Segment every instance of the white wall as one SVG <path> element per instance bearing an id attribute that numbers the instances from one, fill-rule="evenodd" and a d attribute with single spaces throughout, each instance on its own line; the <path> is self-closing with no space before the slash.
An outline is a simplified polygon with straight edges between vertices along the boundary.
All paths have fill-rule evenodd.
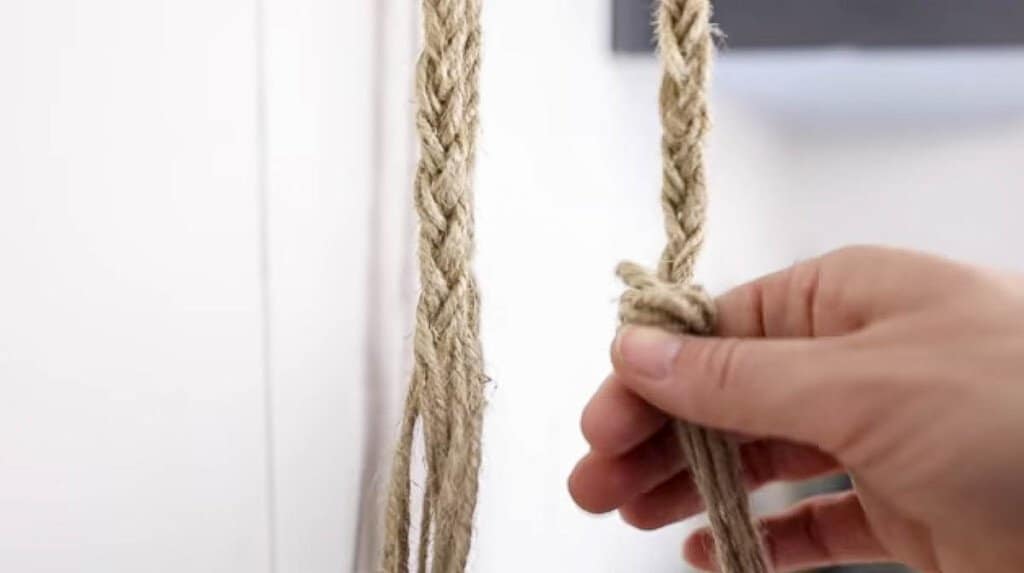
<path id="1" fill-rule="evenodd" d="M 374 12 L 371 2 L 267 0 L 265 17 L 268 160 L 268 237 L 270 324 L 269 364 L 272 388 L 272 424 L 269 435 L 273 461 L 276 571 L 284 572 L 350 570 L 356 545 L 361 471 L 363 463 L 364 381 L 368 374 L 366 357 L 367 291 L 371 232 L 370 204 L 373 188 L 373 104 Z"/>
<path id="2" fill-rule="evenodd" d="M 369 571 L 380 542 L 376 517 L 408 363 L 411 302 L 411 79 L 416 37 L 413 0 L 298 0 L 134 1 L 21 0 L 0 4 L 0 319 L 0 571 Z M 647 534 L 576 510 L 565 491 L 565 477 L 583 448 L 577 414 L 606 372 L 619 286 L 611 270 L 624 257 L 651 264 L 660 250 L 657 64 L 651 59 L 611 56 L 606 1 L 521 0 L 487 3 L 478 193 L 479 275 L 484 295 L 484 341 L 492 383 L 485 439 L 485 462 L 472 571 L 677 570 L 682 526 Z M 711 162 L 711 232 L 699 276 L 713 291 L 848 241 L 887 242 L 934 249 L 981 262 L 1022 267 L 1013 245 L 1020 242 L 1022 116 L 1024 58 L 1016 53 L 886 57 L 836 54 L 821 58 L 774 53 L 723 59 L 716 76 Z"/>
<path id="3" fill-rule="evenodd" d="M 1024 244 L 1024 228 L 1020 224 L 1020 213 L 1024 212 L 1024 114 L 993 121 L 964 125 L 919 125 L 867 131 L 842 131 L 835 129 L 809 129 L 789 134 L 792 157 L 791 177 L 800 183 L 791 189 L 787 212 L 783 220 L 800 254 L 818 253 L 846 243 L 883 243 L 928 250 L 976 263 L 1024 270 L 1024 257 L 1015 246 Z"/>
<path id="4" fill-rule="evenodd" d="M 744 103 L 768 123 L 777 140 L 779 173 L 774 226 L 783 231 L 793 257 L 805 257 L 853 242 L 885 243 L 933 251 L 982 264 L 1024 269 L 1024 261 L 1012 246 L 1024 240 L 1024 231 L 1016 220 L 1024 205 L 1024 172 L 1019 168 L 1024 154 L 1024 49 L 916 52 L 805 52 L 728 55 L 719 67 L 718 91 Z"/>
<path id="5" fill-rule="evenodd" d="M 268 571 L 268 532 L 261 327 L 256 71 L 253 4 L 248 0 L 119 1 L 21 0 L 0 2 L 0 570 L 13 572 Z"/>

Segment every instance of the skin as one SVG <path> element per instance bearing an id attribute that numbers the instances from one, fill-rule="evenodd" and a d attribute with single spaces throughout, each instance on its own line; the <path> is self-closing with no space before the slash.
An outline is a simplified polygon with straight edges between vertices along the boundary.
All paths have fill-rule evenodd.
<path id="1" fill-rule="evenodd" d="M 718 299 L 719 323 L 714 337 L 677 336 L 646 327 L 624 327 L 611 347 L 614 370 L 584 409 L 581 428 L 590 448 L 569 477 L 569 491 L 580 507 L 595 514 L 617 510 L 628 524 L 644 529 L 655 529 L 700 513 L 701 501 L 668 425 L 670 417 L 724 430 L 740 438 L 746 483 L 751 490 L 775 481 L 801 480 L 846 471 L 854 480 L 854 491 L 811 498 L 780 514 L 764 517 L 760 522 L 768 554 L 779 572 L 855 562 L 900 561 L 918 570 L 957 573 L 1020 571 L 1024 565 L 1024 278 L 984 270 L 917 253 L 870 247 L 853 247 L 827 254 L 739 287 Z M 698 531 L 684 543 L 684 557 L 698 568 L 712 570 L 713 547 L 707 530 Z"/>

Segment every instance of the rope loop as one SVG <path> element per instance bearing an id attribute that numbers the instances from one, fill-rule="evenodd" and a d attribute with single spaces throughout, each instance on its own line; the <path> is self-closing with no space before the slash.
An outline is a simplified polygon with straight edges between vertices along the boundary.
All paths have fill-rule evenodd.
<path id="1" fill-rule="evenodd" d="M 636 263 L 624 262 L 619 264 L 616 273 L 629 288 L 621 295 L 619 306 L 620 319 L 623 323 L 659 327 L 676 333 L 706 335 L 712 333 L 716 315 L 714 301 L 703 287 L 685 283 L 672 283 L 661 279 L 658 275 Z"/>

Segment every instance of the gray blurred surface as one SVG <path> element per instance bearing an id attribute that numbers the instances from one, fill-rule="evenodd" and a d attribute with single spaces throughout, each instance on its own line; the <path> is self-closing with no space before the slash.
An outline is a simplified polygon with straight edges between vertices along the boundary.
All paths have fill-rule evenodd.
<path id="1" fill-rule="evenodd" d="M 782 48 L 836 46 L 893 47 L 1007 46 L 1024 44 L 1024 3 L 1017 0 L 978 0 L 970 2 L 955 0 L 777 0 L 771 1 L 719 0 L 714 2 L 714 20 L 726 33 L 725 45 L 731 48 Z M 613 0 L 613 46 L 616 52 L 647 52 L 652 50 L 653 3 L 649 0 Z"/>

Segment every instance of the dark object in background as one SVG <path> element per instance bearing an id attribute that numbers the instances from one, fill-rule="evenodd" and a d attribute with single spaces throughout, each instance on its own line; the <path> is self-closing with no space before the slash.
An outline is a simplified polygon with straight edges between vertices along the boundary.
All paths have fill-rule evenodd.
<path id="1" fill-rule="evenodd" d="M 828 46 L 895 47 L 1010 46 L 1024 44 L 1024 2 L 1013 0 L 778 0 L 769 1 L 715 0 L 713 18 L 726 34 L 724 45 L 731 49 L 764 48 L 803 48 Z M 649 0 L 613 0 L 613 48 L 617 53 L 642 53 L 653 51 L 653 2 Z"/>

